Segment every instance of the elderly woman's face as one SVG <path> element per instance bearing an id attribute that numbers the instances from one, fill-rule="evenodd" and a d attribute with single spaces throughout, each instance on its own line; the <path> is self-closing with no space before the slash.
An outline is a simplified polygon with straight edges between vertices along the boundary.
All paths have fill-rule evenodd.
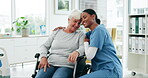
<path id="1" fill-rule="evenodd" d="M 76 31 L 80 26 L 81 19 L 80 21 L 80 19 L 70 18 L 72 19 L 68 19 L 69 27 L 71 31 Z"/>

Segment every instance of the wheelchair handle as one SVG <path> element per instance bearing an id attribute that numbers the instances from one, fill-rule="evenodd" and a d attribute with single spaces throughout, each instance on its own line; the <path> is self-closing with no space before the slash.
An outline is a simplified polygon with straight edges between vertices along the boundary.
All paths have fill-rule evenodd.
<path id="1" fill-rule="evenodd" d="M 34 57 L 37 58 L 39 58 L 40 54 L 41 53 L 36 53 Z"/>
<path id="2" fill-rule="evenodd" d="M 78 62 L 80 60 L 87 57 L 84 56 L 79 56 L 77 59 Z"/>
<path id="3" fill-rule="evenodd" d="M 4 54 L 0 54 L 0 56 L 4 56 Z"/>

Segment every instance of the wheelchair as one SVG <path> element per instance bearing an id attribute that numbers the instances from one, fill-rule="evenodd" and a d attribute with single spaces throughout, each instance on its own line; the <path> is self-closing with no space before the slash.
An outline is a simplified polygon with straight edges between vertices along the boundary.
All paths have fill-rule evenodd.
<path id="1" fill-rule="evenodd" d="M 86 57 L 84 56 L 79 56 L 77 59 L 76 63 L 75 64 L 73 74 L 73 78 L 77 78 L 83 75 L 87 74 L 91 67 L 91 65 L 87 64 L 86 64 L 85 60 L 86 62 Z M 38 70 L 39 70 L 38 67 L 40 61 L 39 60 L 40 53 L 36 53 L 34 57 L 37 58 L 36 67 L 35 65 L 34 75 L 33 73 L 31 77 L 34 78 L 35 78 L 36 75 Z M 47 59 L 49 56 L 49 52 L 47 53 L 48 55 Z"/>

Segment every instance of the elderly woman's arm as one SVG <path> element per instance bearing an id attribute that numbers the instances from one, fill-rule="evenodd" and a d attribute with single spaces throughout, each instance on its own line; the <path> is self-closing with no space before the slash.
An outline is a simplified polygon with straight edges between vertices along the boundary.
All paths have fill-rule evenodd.
<path id="1" fill-rule="evenodd" d="M 40 50 L 41 56 L 41 60 L 38 66 L 39 69 L 44 68 L 44 72 L 46 72 L 46 68 L 50 66 L 47 59 L 47 55 L 48 51 L 50 48 L 55 35 L 56 35 L 57 31 L 54 31 L 49 37 L 47 41 L 43 44 L 41 45 Z"/>
<path id="2" fill-rule="evenodd" d="M 51 35 L 44 44 L 41 45 L 40 48 L 41 57 L 47 57 L 48 50 L 50 49 L 53 37 L 51 36 L 53 35 Z"/>
<path id="3" fill-rule="evenodd" d="M 81 33 L 79 41 L 79 48 L 75 51 L 79 52 L 79 56 L 85 55 L 84 54 L 85 50 L 84 49 L 84 37 L 85 37 L 84 33 Z"/>
<path id="4" fill-rule="evenodd" d="M 54 31 L 53 32 L 49 37 L 45 43 L 40 46 L 40 49 L 41 57 L 47 57 L 47 54 L 50 48 L 56 34 L 57 34 L 58 30 Z"/>
<path id="5" fill-rule="evenodd" d="M 76 62 L 77 57 L 80 56 L 84 55 L 84 34 L 82 33 L 80 34 L 79 43 L 79 48 L 70 54 L 68 58 L 68 61 L 73 63 Z"/>

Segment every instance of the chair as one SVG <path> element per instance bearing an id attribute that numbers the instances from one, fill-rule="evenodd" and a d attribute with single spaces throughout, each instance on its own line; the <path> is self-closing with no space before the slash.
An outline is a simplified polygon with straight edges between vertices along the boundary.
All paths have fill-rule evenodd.
<path id="1" fill-rule="evenodd" d="M 90 65 L 89 65 L 85 63 L 86 59 L 86 57 L 84 56 L 80 56 L 79 58 L 78 56 L 76 63 L 74 67 L 73 78 L 77 78 L 83 75 L 87 74 L 88 70 L 90 69 Z M 38 67 L 40 60 L 39 62 L 39 58 L 40 54 L 38 53 L 36 53 L 35 56 L 35 58 L 37 58 L 36 66 L 35 67 L 34 74 L 32 74 L 32 78 L 35 78 L 36 75 L 38 70 L 39 70 Z M 49 53 L 50 52 L 46 53 L 49 54 Z M 47 59 L 49 57 L 48 55 Z"/>

